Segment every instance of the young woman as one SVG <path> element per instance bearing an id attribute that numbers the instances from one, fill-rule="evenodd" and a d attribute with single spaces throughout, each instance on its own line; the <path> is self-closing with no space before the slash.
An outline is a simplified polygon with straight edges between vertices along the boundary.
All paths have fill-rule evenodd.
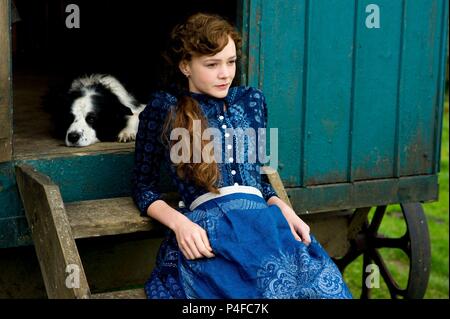
<path id="1" fill-rule="evenodd" d="M 174 28 L 166 57 L 173 67 L 171 89 L 155 93 L 145 110 L 141 114 L 136 144 L 133 197 L 142 214 L 147 215 L 165 225 L 171 230 L 159 249 L 156 265 L 145 285 L 147 298 L 352 298 L 338 269 L 320 245 L 309 232 L 309 228 L 288 205 L 281 200 L 268 182 L 265 175 L 260 174 L 260 161 L 239 162 L 236 153 L 239 140 L 232 130 L 266 128 L 267 110 L 263 92 L 252 87 L 232 86 L 241 39 L 233 27 L 221 17 L 205 14 L 195 14 L 184 23 Z M 178 212 L 164 201 L 158 188 L 160 163 L 168 163 L 173 181 L 182 197 L 184 206 Z M 211 141 L 201 139 L 206 128 L 212 128 L 221 135 L 214 135 L 214 147 L 207 151 Z M 256 143 L 246 142 L 244 150 L 244 158 L 256 151 Z M 189 140 L 174 138 L 176 129 L 187 132 Z M 179 161 L 180 149 L 185 158 Z M 195 154 L 203 155 L 199 161 Z"/>

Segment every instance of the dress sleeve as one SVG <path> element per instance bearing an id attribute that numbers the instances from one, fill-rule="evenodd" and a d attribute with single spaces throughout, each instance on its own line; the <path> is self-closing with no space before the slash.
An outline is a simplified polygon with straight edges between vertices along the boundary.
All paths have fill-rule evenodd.
<path id="1" fill-rule="evenodd" d="M 148 207 L 155 201 L 162 198 L 162 195 L 158 188 L 160 177 L 160 166 L 163 161 L 164 151 L 164 147 L 161 142 L 160 136 L 164 119 L 163 115 L 162 100 L 154 96 L 144 110 L 139 114 L 139 126 L 135 144 L 135 158 L 132 182 L 132 195 L 133 199 L 140 211 L 142 216 L 146 216 Z"/>
<path id="2" fill-rule="evenodd" d="M 263 196 L 266 201 L 272 197 L 273 196 L 278 196 L 276 192 L 271 185 L 266 174 L 262 174 L 261 177 L 261 191 Z M 268 115 L 267 106 L 265 98 L 261 91 L 260 96 L 261 94 L 261 99 L 262 115 L 264 120 L 263 125 L 264 128 L 267 128 Z"/>

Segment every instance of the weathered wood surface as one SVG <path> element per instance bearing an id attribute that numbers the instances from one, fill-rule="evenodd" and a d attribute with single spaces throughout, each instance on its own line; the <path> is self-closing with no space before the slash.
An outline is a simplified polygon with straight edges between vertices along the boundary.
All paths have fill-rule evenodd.
<path id="1" fill-rule="evenodd" d="M 160 224 L 151 221 L 150 217 L 141 216 L 131 197 L 116 198 L 66 203 L 66 210 L 73 234 L 76 239 L 80 238 L 95 237 L 110 235 L 124 234 L 145 231 L 152 231 L 159 235 L 163 229 Z M 176 195 L 172 195 L 171 197 L 167 196 L 166 202 L 177 210 L 178 203 Z"/>
<path id="2" fill-rule="evenodd" d="M 270 167 L 266 166 L 261 167 L 267 175 L 270 183 L 271 185 L 274 189 L 279 197 L 292 208 L 293 207 L 291 203 L 288 195 L 285 189 L 282 181 L 278 172 Z"/>
<path id="3" fill-rule="evenodd" d="M 278 160 L 286 188 L 303 188 L 312 186 L 419 175 L 433 175 L 438 171 L 444 95 L 446 47 L 448 27 L 448 0 L 424 1 L 375 1 L 380 8 L 381 28 L 371 28 L 366 25 L 369 3 L 358 1 L 334 1 L 331 11 L 329 1 L 300 1 L 296 0 L 276 1 L 255 0 L 244 3 L 243 26 L 249 65 L 245 70 L 247 85 L 260 87 L 266 96 L 268 115 L 268 127 L 279 129 Z"/>
<path id="4" fill-rule="evenodd" d="M 0 0 L 0 163 L 10 161 L 12 158 L 12 117 L 11 94 L 11 56 L 10 51 L 11 47 L 9 15 L 9 10 L 10 0 Z"/>
<path id="5" fill-rule="evenodd" d="M 130 289 L 132 290 L 116 291 L 104 293 L 93 294 L 90 299 L 146 299 L 146 295 L 144 289 Z"/>
<path id="6" fill-rule="evenodd" d="M 133 201 L 130 197 L 123 197 L 121 198 L 116 198 L 77 202 L 66 204 L 66 210 L 73 234 L 76 239 L 80 238 L 95 237 L 110 235 L 130 233 L 144 231 L 150 231 L 155 228 L 150 222 L 150 218 L 141 216 Z"/>
<path id="7" fill-rule="evenodd" d="M 340 211 L 330 212 L 319 214 L 305 214 L 300 216 L 310 227 L 312 233 L 331 257 L 342 257 L 347 253 L 350 247 L 350 243 L 348 239 L 348 229 L 353 210 L 344 210 Z"/>
<path id="8" fill-rule="evenodd" d="M 28 222 L 31 229 L 34 243 L 46 289 L 49 298 L 90 298 L 90 292 L 82 264 L 65 210 L 58 186 L 53 183 L 48 177 L 39 173 L 29 166 L 24 165 L 16 167 L 17 182 L 24 206 Z M 68 288 L 66 282 L 68 275 L 73 272 L 66 273 L 68 265 L 77 267 L 79 283 L 78 287 Z M 71 283 L 77 284 L 77 280 Z"/>

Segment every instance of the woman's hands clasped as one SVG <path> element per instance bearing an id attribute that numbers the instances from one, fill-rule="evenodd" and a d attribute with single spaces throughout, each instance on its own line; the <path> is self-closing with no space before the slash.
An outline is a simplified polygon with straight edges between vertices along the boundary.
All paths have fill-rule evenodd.
<path id="1" fill-rule="evenodd" d="M 210 258 L 215 257 L 206 232 L 202 227 L 187 218 L 185 218 L 176 225 L 173 230 L 174 230 L 179 247 L 186 259 L 191 260 L 205 257 Z"/>

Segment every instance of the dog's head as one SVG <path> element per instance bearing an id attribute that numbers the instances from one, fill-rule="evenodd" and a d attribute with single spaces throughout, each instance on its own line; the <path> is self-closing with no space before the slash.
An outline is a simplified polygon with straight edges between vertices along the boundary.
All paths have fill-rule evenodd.
<path id="1" fill-rule="evenodd" d="M 121 103 L 117 96 L 100 84 L 90 86 L 69 93 L 72 97 L 69 110 L 69 124 L 66 129 L 65 142 L 67 146 L 87 146 L 100 141 L 117 141 L 118 134 L 126 125 L 128 117 L 133 115 L 132 110 Z"/>
<path id="2" fill-rule="evenodd" d="M 128 118 L 133 114 L 132 110 L 121 102 L 121 97 L 117 95 L 122 92 L 109 85 L 106 85 L 100 81 L 117 81 L 111 77 L 90 77 L 75 80 L 70 87 L 70 89 L 52 91 L 44 97 L 44 104 L 52 116 L 55 137 L 64 140 L 67 146 L 81 147 L 90 145 L 100 141 L 104 142 L 111 141 L 117 141 L 119 132 L 126 127 Z"/>

